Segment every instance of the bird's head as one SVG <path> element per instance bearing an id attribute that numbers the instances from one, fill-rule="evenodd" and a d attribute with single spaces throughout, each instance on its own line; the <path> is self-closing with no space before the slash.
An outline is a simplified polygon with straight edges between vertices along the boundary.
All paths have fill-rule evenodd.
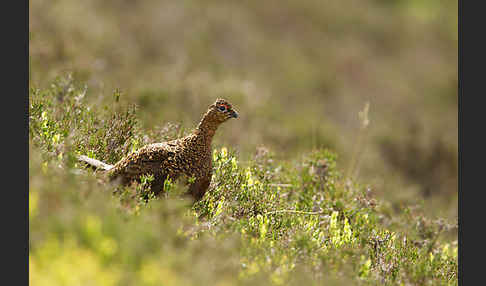
<path id="1" fill-rule="evenodd" d="M 226 121 L 231 118 L 236 118 L 238 117 L 238 113 L 233 109 L 231 104 L 227 101 L 223 99 L 217 99 L 213 104 L 209 106 L 208 112 L 207 115 L 211 120 L 216 122 L 218 123 L 222 123 Z"/>
<path id="2" fill-rule="evenodd" d="M 208 110 L 200 122 L 196 130 L 197 134 L 209 135 L 208 139 L 212 137 L 220 124 L 226 121 L 231 118 L 238 118 L 238 113 L 233 109 L 231 104 L 227 101 L 223 99 L 217 99 L 213 104 L 209 106 Z"/>

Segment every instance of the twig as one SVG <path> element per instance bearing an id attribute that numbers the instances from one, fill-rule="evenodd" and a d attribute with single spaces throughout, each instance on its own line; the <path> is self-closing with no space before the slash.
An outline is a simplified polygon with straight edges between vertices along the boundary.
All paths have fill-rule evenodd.
<path id="1" fill-rule="evenodd" d="M 292 185 L 290 184 L 269 184 L 269 186 L 276 187 L 292 187 Z"/>
<path id="2" fill-rule="evenodd" d="M 323 211 L 317 212 L 310 212 L 294 210 L 276 210 L 274 211 L 270 211 L 265 213 L 265 215 L 271 214 L 282 213 L 288 213 L 301 214 L 316 215 L 323 214 L 327 213 Z"/>
<path id="3" fill-rule="evenodd" d="M 369 120 L 368 116 L 369 110 L 369 102 L 366 102 L 364 109 L 358 113 L 361 123 L 357 139 L 354 146 L 354 149 L 348 169 L 346 172 L 346 178 L 354 177 L 353 174 L 358 172 L 359 163 L 360 163 L 363 152 L 364 152 L 367 134 L 367 128 L 369 124 Z"/>

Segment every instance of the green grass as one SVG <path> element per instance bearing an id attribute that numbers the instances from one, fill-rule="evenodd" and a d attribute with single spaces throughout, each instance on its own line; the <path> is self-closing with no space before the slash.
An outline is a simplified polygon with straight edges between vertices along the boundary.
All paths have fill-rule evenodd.
<path id="1" fill-rule="evenodd" d="M 398 205 L 374 197 L 372 187 L 347 176 L 337 163 L 337 153 L 327 149 L 310 149 L 301 156 L 286 160 L 276 157 L 271 149 L 259 148 L 248 160 L 242 160 L 234 149 L 217 144 L 214 153 L 214 175 L 209 189 L 202 200 L 193 205 L 184 197 L 185 186 L 167 181 L 170 190 L 161 199 L 146 196 L 147 178 L 139 185 L 118 188 L 105 182 L 102 176 L 90 170 L 82 170 L 75 159 L 75 154 L 86 154 L 112 164 L 128 153 L 148 143 L 174 138 L 188 132 L 173 124 L 146 131 L 141 124 L 136 108 L 123 102 L 123 93 L 103 94 L 102 105 L 86 99 L 94 95 L 73 77 L 58 78 L 46 88 L 31 87 L 29 94 L 29 264 L 31 284 L 38 285 L 335 285 L 457 285 L 457 225 L 442 219 L 430 219 L 420 206 Z M 227 130 L 219 130 L 217 136 L 224 136 Z"/>

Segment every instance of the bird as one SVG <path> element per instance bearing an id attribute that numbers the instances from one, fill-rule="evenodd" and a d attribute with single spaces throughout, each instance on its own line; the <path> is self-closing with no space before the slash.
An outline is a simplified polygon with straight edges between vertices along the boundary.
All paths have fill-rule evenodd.
<path id="1" fill-rule="evenodd" d="M 197 126 L 188 136 L 177 139 L 160 143 L 148 144 L 135 151 L 130 153 L 115 164 L 111 165 L 84 155 L 79 155 L 78 160 L 90 166 L 105 172 L 111 181 L 118 180 L 122 185 L 127 185 L 134 181 L 140 182 L 141 175 L 153 175 L 154 179 L 151 184 L 150 191 L 157 195 L 164 191 L 164 183 L 168 178 L 173 182 L 184 175 L 192 179 L 188 191 L 195 201 L 201 200 L 210 185 L 212 174 L 212 141 L 218 127 L 223 123 L 232 118 L 238 118 L 238 113 L 227 100 L 219 98 L 210 105 Z"/>

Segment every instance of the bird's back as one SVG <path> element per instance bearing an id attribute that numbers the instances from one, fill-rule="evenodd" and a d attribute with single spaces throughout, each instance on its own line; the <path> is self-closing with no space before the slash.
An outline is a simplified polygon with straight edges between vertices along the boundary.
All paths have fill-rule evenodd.
<path id="1" fill-rule="evenodd" d="M 113 178 L 121 176 L 127 181 L 135 179 L 144 174 L 156 174 L 170 171 L 168 169 L 171 158 L 177 151 L 177 146 L 175 146 L 169 142 L 165 142 L 163 143 L 156 143 L 147 145 L 128 155 L 114 165 L 112 169 L 109 172 L 109 176 Z"/>

